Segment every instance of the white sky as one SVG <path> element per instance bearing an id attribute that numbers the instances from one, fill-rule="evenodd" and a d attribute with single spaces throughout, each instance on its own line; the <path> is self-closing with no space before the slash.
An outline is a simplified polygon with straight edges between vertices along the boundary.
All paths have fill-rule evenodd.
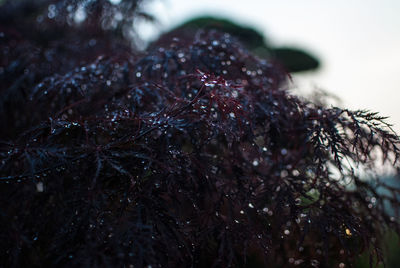
<path id="1" fill-rule="evenodd" d="M 226 17 L 256 28 L 263 32 L 274 45 L 294 45 L 307 50 L 319 57 L 323 65 L 320 71 L 295 77 L 295 81 L 301 90 L 317 86 L 335 94 L 341 98 L 344 106 L 354 109 L 370 109 L 390 117 L 389 122 L 395 124 L 395 130 L 400 134 L 400 67 L 400 0 L 336 0 L 332 1 L 312 0 L 243 0 L 154 0 L 147 8 L 160 20 L 160 30 L 167 30 L 194 16 L 208 14 Z M 148 27 L 142 27 L 142 33 L 149 38 L 154 37 L 154 32 Z"/>

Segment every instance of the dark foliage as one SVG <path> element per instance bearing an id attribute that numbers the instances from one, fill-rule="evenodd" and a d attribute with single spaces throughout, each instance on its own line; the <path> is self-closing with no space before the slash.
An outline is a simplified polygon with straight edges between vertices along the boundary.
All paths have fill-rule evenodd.
<path id="1" fill-rule="evenodd" d="M 319 61 L 313 56 L 309 54 L 304 51 L 289 47 L 281 47 L 277 48 L 274 48 L 272 52 L 273 56 L 279 61 L 277 62 L 282 62 L 283 65 L 288 71 L 293 72 L 307 71 L 317 69 L 320 65 Z"/>
<path id="2" fill-rule="evenodd" d="M 399 233 L 399 191 L 374 175 L 379 160 L 398 168 L 399 139 L 377 113 L 319 106 L 296 97 L 285 88 L 286 74 L 269 63 L 252 56 L 231 35 L 215 32 L 199 32 L 193 40 L 174 40 L 142 55 L 132 52 L 122 35 L 87 22 L 59 27 L 58 20 L 47 20 L 43 26 L 33 16 L 17 25 L 2 20 L 0 41 L 1 57 L 1 90 L 0 201 L 0 258 L 4 266 L 64 266 L 201 267 L 254 266 L 268 263 L 280 267 L 291 265 L 335 266 L 352 263 L 359 253 L 368 252 L 372 260 L 382 261 L 381 236 L 389 226 Z M 44 1 L 33 10 L 47 10 L 49 4 L 82 3 L 81 1 Z M 36 35 L 43 27 L 49 28 L 48 42 Z M 24 8 L 12 9 L 6 5 L 0 11 L 20 14 Z M 383 207 L 389 201 L 397 218 L 392 217 Z M 107 1 L 90 1 L 102 11 Z M 373 177 L 365 181 L 358 174 L 361 169 Z M 376 191 L 377 187 L 386 187 L 385 196 Z M 98 36 L 93 44 L 91 34 Z M 60 21 L 67 16 L 60 13 Z M 25 35 L 30 28 L 32 35 Z"/>
<path id="3" fill-rule="evenodd" d="M 268 41 L 259 31 L 250 27 L 240 25 L 230 20 L 211 16 L 202 16 L 187 21 L 166 33 L 162 35 L 158 41 L 152 45 L 156 47 L 168 41 L 177 36 L 181 37 L 181 39 L 192 40 L 197 31 L 202 29 L 208 31 L 215 30 L 229 34 L 234 37 L 248 49 L 253 54 L 266 59 L 272 62 L 277 66 L 280 65 L 289 72 L 297 72 L 315 70 L 320 66 L 319 60 L 313 55 L 305 51 L 295 47 L 273 47 Z"/>

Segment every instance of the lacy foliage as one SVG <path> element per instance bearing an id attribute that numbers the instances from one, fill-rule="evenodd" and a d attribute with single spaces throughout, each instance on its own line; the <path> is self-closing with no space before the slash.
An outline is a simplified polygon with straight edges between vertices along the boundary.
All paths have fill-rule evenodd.
<path id="1" fill-rule="evenodd" d="M 19 39 L 8 30 L 1 36 L 1 92 L 2 126 L 0 152 L 0 225 L 3 231 L 0 235 L 1 258 L 7 265 L 116 266 L 123 265 L 172 267 L 237 266 L 275 263 L 278 267 L 293 264 L 336 266 L 340 263 L 351 263 L 360 252 L 367 252 L 379 261 L 383 259 L 380 240 L 385 229 L 389 226 L 400 232 L 399 223 L 385 208 L 389 202 L 397 216 L 399 209 L 399 190 L 376 176 L 369 180 L 362 179 L 357 169 L 373 175 L 379 160 L 398 168 L 399 140 L 382 117 L 375 113 L 319 106 L 297 97 L 285 88 L 286 74 L 269 63 L 252 56 L 228 35 L 215 32 L 199 33 L 194 40 L 173 40 L 143 55 L 134 54 L 126 48 L 116 52 L 103 44 L 124 48 L 123 42 L 113 41 L 112 35 L 106 34 L 92 48 L 84 47 L 91 39 L 82 39 L 69 50 L 62 50 L 60 46 L 69 46 L 64 37 L 46 48 L 29 39 Z M 385 195 L 378 193 L 377 187 L 386 187 Z M 52 57 L 47 57 L 47 51 L 53 51 Z M 26 50 L 26 58 L 18 52 Z M 19 70 L 13 70 L 14 61 Z"/>

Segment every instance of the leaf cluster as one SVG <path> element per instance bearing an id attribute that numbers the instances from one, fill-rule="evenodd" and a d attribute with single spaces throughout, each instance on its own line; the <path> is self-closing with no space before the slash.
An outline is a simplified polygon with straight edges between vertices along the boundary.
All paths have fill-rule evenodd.
<path id="1" fill-rule="evenodd" d="M 7 124 L 2 123 L 0 151 L 0 234 L 1 259 L 9 266 L 69 266 L 196 267 L 211 266 L 224 267 L 274 263 L 278 267 L 293 265 L 336 266 L 340 263 L 351 264 L 357 255 L 364 252 L 382 262 L 381 237 L 388 225 L 399 233 L 399 189 L 386 183 L 375 172 L 381 161 L 393 167 L 398 168 L 399 138 L 382 117 L 375 113 L 317 105 L 296 96 L 286 88 L 287 75 L 269 62 L 253 56 L 228 34 L 214 32 L 199 32 L 193 40 L 172 39 L 158 48 L 139 54 L 128 49 L 115 53 L 103 44 L 125 47 L 106 34 L 93 49 L 85 50 L 84 41 L 72 45 L 70 50 L 58 49 L 68 42 L 69 34 L 60 38 L 52 46 L 44 47 L 29 39 L 18 39 L 8 27 L 0 43 L 1 51 L 11 51 L 2 61 L 0 106 Z M 23 65 L 19 51 L 28 46 L 33 56 L 26 58 Z M 30 69 L 26 76 L 13 68 L 13 62 L 19 68 Z M 384 207 L 389 202 L 396 214 L 392 215 Z M 360 169 L 373 177 L 367 180 L 360 175 Z M 46 59 L 46 51 L 54 51 L 54 58 Z M 377 187 L 385 187 L 387 194 L 378 193 Z M 88 51 L 86 59 L 79 51 Z"/>

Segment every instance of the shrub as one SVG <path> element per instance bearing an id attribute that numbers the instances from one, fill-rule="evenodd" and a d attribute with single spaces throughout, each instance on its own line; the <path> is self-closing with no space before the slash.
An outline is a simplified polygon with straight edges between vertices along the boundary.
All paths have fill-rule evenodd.
<path id="1" fill-rule="evenodd" d="M 25 1 L 2 5 L 0 12 L 10 14 L 1 24 L 1 91 L 0 106 L 2 113 L 0 188 L 0 236 L 1 258 L 5 266 L 110 266 L 155 267 L 250 266 L 272 264 L 278 267 L 293 265 L 334 266 L 351 264 L 357 255 L 365 252 L 378 261 L 382 261 L 381 236 L 389 226 L 399 233 L 399 222 L 383 208 L 388 200 L 397 213 L 399 207 L 398 190 L 379 178 L 375 171 L 381 161 L 398 168 L 399 139 L 382 117 L 376 113 L 321 106 L 295 96 L 286 87 L 287 75 L 267 61 L 252 56 L 230 35 L 213 31 L 198 33 L 193 40 L 173 39 L 156 49 L 142 53 L 132 50 L 120 30 L 127 24 L 121 23 L 112 30 L 101 28 L 103 16 L 111 7 L 116 13 L 106 13 L 113 18 L 126 5 L 132 4 L 130 11 L 140 15 L 134 0 L 111 5 L 108 1 L 91 1 L 85 21 L 68 24 L 68 10 L 74 11 L 86 1 L 44 1 L 29 10 Z M 19 25 L 10 22 L 18 13 L 28 11 Z M 38 20 L 42 12 L 56 12 L 56 17 Z M 379 195 L 376 187 L 386 187 L 389 194 Z M 369 180 L 361 179 L 359 169 L 372 176 Z"/>

